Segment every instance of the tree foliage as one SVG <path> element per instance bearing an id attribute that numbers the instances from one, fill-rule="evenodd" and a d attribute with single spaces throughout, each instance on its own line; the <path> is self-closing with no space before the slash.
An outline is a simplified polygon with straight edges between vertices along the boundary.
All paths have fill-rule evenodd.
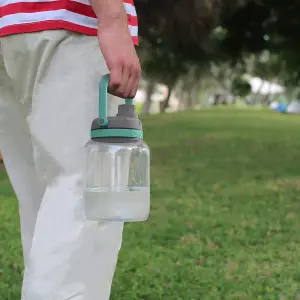
<path id="1" fill-rule="evenodd" d="M 209 76 L 206 70 L 213 66 L 219 68 L 218 73 L 220 78 L 224 78 L 225 88 L 235 90 L 238 85 L 243 95 L 250 89 L 244 81 L 243 85 L 238 79 L 245 73 L 284 85 L 289 88 L 297 87 L 300 82 L 300 58 L 299 54 L 300 46 L 299 34 L 300 28 L 300 1 L 296 0 L 277 1 L 273 0 L 153 0 L 135 0 L 140 19 L 141 51 L 146 54 L 142 60 L 144 74 L 152 79 L 170 86 L 174 85 L 180 79 L 184 78 L 191 68 L 199 70 L 195 75 L 202 79 L 201 70 Z M 229 72 L 230 76 L 225 75 Z"/>
<path id="2" fill-rule="evenodd" d="M 242 78 L 236 78 L 233 82 L 232 87 L 232 91 L 234 95 L 242 97 L 245 97 L 251 93 L 251 86 L 249 83 L 249 82 Z"/>

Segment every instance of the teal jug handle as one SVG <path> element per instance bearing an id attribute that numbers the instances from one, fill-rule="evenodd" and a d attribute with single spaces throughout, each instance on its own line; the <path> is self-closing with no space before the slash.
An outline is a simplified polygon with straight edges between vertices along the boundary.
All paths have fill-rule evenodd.
<path id="1" fill-rule="evenodd" d="M 107 100 L 108 86 L 110 79 L 110 74 L 106 74 L 101 78 L 99 88 L 99 119 L 103 121 L 101 124 L 101 126 L 106 126 L 108 121 L 107 120 Z M 132 99 L 125 99 L 125 104 L 132 105 L 133 101 Z"/>

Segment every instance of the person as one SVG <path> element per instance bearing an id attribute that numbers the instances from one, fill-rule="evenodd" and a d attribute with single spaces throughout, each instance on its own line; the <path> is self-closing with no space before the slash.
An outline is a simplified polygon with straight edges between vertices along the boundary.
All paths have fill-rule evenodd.
<path id="1" fill-rule="evenodd" d="M 136 52 L 138 23 L 133 0 L 1 0 L 0 6 L 0 148 L 7 172 L 19 201 L 21 232 L 25 269 L 22 290 L 22 300 L 109 300 L 112 280 L 122 239 L 123 224 L 102 224 L 86 222 L 82 216 L 82 201 L 84 158 L 84 147 L 89 138 L 91 121 L 97 116 L 98 94 L 98 86 L 101 76 L 110 72 L 109 92 L 114 96 L 109 97 L 108 114 L 114 114 L 120 98 L 133 98 L 137 91 L 141 68 Z"/>

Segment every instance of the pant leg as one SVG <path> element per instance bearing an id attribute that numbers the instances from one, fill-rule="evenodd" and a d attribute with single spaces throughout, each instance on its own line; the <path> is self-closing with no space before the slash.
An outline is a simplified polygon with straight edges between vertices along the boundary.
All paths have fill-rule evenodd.
<path id="1" fill-rule="evenodd" d="M 82 216 L 82 193 L 83 187 L 84 145 L 88 141 L 91 121 L 97 116 L 98 96 L 98 84 L 101 76 L 107 72 L 104 60 L 100 52 L 96 38 L 63 31 L 50 31 L 41 33 L 10 37 L 4 40 L 4 58 L 11 63 L 11 68 L 7 67 L 8 72 L 24 95 L 32 95 L 32 105 L 28 120 L 34 151 L 34 159 L 38 175 L 47 185 L 38 213 L 28 266 L 24 277 L 23 300 L 108 300 L 118 254 L 121 245 L 123 224 L 102 224 L 85 222 Z M 25 69 L 16 71 L 14 60 L 18 58 L 13 56 L 20 50 L 20 41 L 23 47 L 20 54 L 28 63 Z M 33 78 L 25 85 L 22 73 Z M 115 110 L 116 106 L 112 100 L 109 104 L 109 111 Z"/>
<path id="2" fill-rule="evenodd" d="M 33 152 L 29 130 L 26 120 L 26 115 L 29 110 L 29 102 L 27 101 L 22 104 L 18 101 L 16 95 L 12 81 L 7 74 L 1 54 L 0 55 L 0 150 L 2 154 L 6 169 L 16 194 L 19 201 L 19 208 L 22 237 L 22 242 L 24 257 L 24 263 L 27 264 L 29 257 L 37 214 L 45 188 L 36 175 L 33 157 Z"/>

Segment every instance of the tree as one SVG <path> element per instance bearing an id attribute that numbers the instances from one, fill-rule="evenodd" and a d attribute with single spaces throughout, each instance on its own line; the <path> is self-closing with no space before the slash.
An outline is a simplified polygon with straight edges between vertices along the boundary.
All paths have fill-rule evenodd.
<path id="1" fill-rule="evenodd" d="M 152 100 L 152 96 L 155 90 L 156 85 L 154 81 L 150 79 L 147 82 L 147 84 L 145 90 L 146 97 L 142 107 L 141 114 L 150 114 L 151 110 Z"/>
<path id="2" fill-rule="evenodd" d="M 140 32 L 141 37 L 149 43 L 156 46 L 160 44 L 174 46 L 176 49 L 179 45 L 194 46 L 200 43 L 203 38 L 207 36 L 207 34 L 216 24 L 221 1 L 219 0 L 135 0 L 135 2 L 139 16 Z"/>
<path id="3" fill-rule="evenodd" d="M 298 86 L 300 78 L 300 58 L 298 54 L 300 49 L 300 42 L 299 38 L 300 22 L 299 18 L 300 4 L 297 0 L 278 1 L 270 0 L 143 0 L 135 0 L 140 20 L 141 48 L 146 54 L 142 61 L 146 77 L 154 81 L 166 84 L 171 92 L 178 80 L 183 80 L 182 74 L 187 74 L 191 68 L 197 67 L 206 61 L 216 67 L 219 73 L 214 75 L 215 79 L 222 78 L 219 82 L 229 91 L 239 77 L 246 73 L 283 84 L 291 89 Z M 167 108 L 170 91 L 161 109 Z M 252 58 L 253 65 L 249 67 Z M 197 79 L 193 84 L 197 85 Z M 268 57 L 264 60 L 266 53 Z M 190 86 L 187 90 L 191 90 Z"/>
<path id="4" fill-rule="evenodd" d="M 243 97 L 245 97 L 251 93 L 251 86 L 248 81 L 242 78 L 237 78 L 233 81 L 232 88 L 233 95 Z"/>
<path id="5" fill-rule="evenodd" d="M 196 66 L 203 69 L 203 65 L 208 65 L 215 55 L 212 40 L 210 34 L 218 23 L 223 9 L 227 10 L 231 14 L 237 6 L 243 5 L 246 1 L 240 0 L 159 0 L 135 0 L 140 22 L 140 31 L 141 39 L 139 51 L 143 68 L 144 77 L 150 80 L 154 84 L 159 82 L 165 84 L 169 90 L 161 106 L 161 111 L 164 112 L 168 106 L 171 94 L 179 79 L 184 77 L 187 83 L 184 84 L 186 96 L 189 100 L 189 106 L 193 106 L 191 94 L 198 94 L 195 90 L 198 83 L 197 78 L 191 81 L 186 75 L 190 69 L 195 70 Z M 143 112 L 146 113 L 151 105 L 151 97 L 147 97 Z M 194 90 L 192 93 L 186 92 Z"/>
<path id="6" fill-rule="evenodd" d="M 166 85 L 168 89 L 168 93 L 161 106 L 161 112 L 164 112 L 168 106 L 170 98 L 172 91 L 176 84 L 179 77 L 187 71 L 188 65 L 185 60 L 180 53 L 174 53 L 170 52 L 168 48 L 162 47 L 156 47 L 155 46 L 147 48 L 147 54 L 144 59 L 142 63 L 144 76 L 152 82 L 155 83 L 162 83 Z"/>
<path id="7" fill-rule="evenodd" d="M 284 61 L 287 67 L 289 67 L 293 70 L 298 69 L 300 65 L 300 58 L 298 54 L 300 49 L 299 33 L 300 27 L 299 13 L 300 9 L 300 4 L 298 0 L 279 1 L 267 0 L 250 0 L 242 7 L 230 15 L 224 13 L 221 23 L 222 29 L 225 33 L 220 44 L 223 53 L 226 53 L 228 59 L 236 61 L 242 59 L 249 54 L 261 54 L 267 49 L 271 60 L 273 55 L 277 55 L 277 57 Z M 274 61 L 268 65 L 271 67 L 281 68 L 282 66 L 278 65 L 276 61 Z"/>

